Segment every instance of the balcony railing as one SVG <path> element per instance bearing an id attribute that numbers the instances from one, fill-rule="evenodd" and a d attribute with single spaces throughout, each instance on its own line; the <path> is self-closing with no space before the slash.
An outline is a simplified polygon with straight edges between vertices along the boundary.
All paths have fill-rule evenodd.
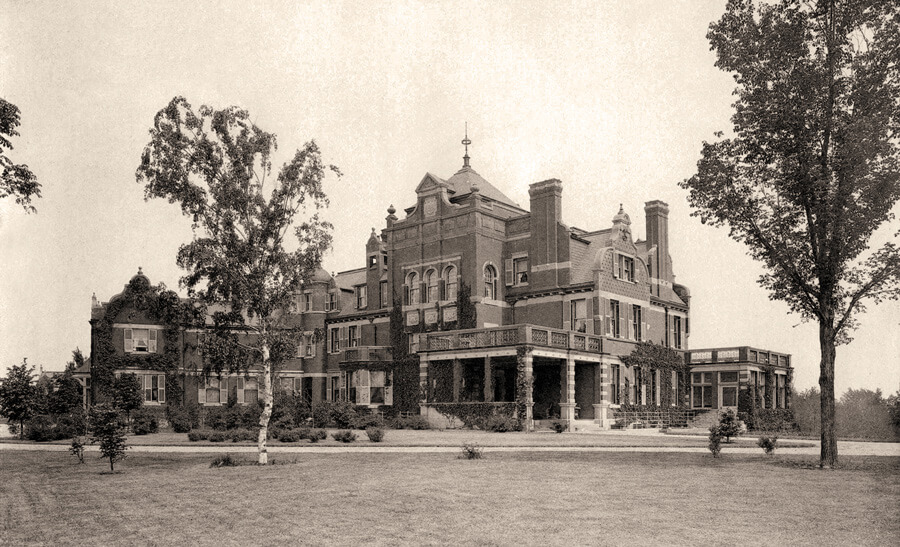
<path id="1" fill-rule="evenodd" d="M 512 346 L 523 344 L 598 353 L 602 352 L 602 337 L 579 332 L 567 331 L 526 324 L 497 327 L 419 334 L 419 351 L 425 352 Z"/>
<path id="2" fill-rule="evenodd" d="M 392 348 L 388 346 L 357 346 L 359 347 L 342 348 L 340 354 L 340 363 L 357 362 L 380 362 L 392 360 Z"/>

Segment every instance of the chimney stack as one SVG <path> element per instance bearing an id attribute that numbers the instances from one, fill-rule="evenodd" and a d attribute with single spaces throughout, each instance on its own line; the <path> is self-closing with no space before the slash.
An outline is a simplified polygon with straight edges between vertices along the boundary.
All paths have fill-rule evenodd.
<path id="1" fill-rule="evenodd" d="M 668 215 L 669 209 L 667 203 L 657 200 L 645 202 L 646 234 L 649 249 L 655 248 L 650 254 L 651 265 L 650 276 L 653 280 L 652 292 L 659 297 L 659 284 L 671 286 L 673 281 L 671 261 L 669 256 L 668 241 Z"/>

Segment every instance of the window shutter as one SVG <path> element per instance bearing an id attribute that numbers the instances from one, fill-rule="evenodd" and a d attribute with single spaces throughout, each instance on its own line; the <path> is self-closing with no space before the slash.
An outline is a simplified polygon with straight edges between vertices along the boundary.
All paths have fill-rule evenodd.
<path id="1" fill-rule="evenodd" d="M 384 404 L 388 406 L 392 406 L 393 404 L 392 386 L 384 386 Z"/>
<path id="2" fill-rule="evenodd" d="M 244 382 L 244 378 L 237 378 L 237 400 L 239 403 L 243 403 L 245 398 L 244 393 L 245 387 Z"/>
<path id="3" fill-rule="evenodd" d="M 513 259 L 505 259 L 505 283 L 507 287 L 513 285 Z"/>
<path id="4" fill-rule="evenodd" d="M 222 404 L 226 404 L 228 400 L 228 378 L 219 378 L 220 402 Z"/>
<path id="5" fill-rule="evenodd" d="M 410 296 L 409 287 L 406 283 L 403 286 L 403 301 L 404 305 L 409 305 L 410 303 Z"/>
<path id="6" fill-rule="evenodd" d="M 205 380 L 202 375 L 197 377 L 198 385 L 198 404 L 203 404 L 206 402 L 205 391 Z"/>
<path id="7" fill-rule="evenodd" d="M 127 329 L 127 327 L 124 331 L 124 348 L 125 352 L 132 352 L 133 348 L 132 329 Z"/>
<path id="8" fill-rule="evenodd" d="M 348 345 L 347 332 L 347 327 L 341 327 L 340 330 L 340 347 L 345 349 Z"/>
<path id="9" fill-rule="evenodd" d="M 316 353 L 316 346 L 315 337 L 314 335 L 310 335 L 308 339 L 308 342 L 310 350 L 310 357 L 315 357 Z"/>
<path id="10" fill-rule="evenodd" d="M 166 401 L 166 378 L 163 374 L 158 376 L 159 388 L 159 403 L 163 405 Z"/>
<path id="11" fill-rule="evenodd" d="M 629 340 L 635 340 L 635 332 L 633 322 L 634 318 L 634 314 L 633 309 L 630 305 L 625 305 L 625 321 L 627 325 L 627 336 Z"/>
<path id="12" fill-rule="evenodd" d="M 326 401 L 333 401 L 333 377 L 325 377 L 326 389 Z"/>
<path id="13" fill-rule="evenodd" d="M 157 329 L 149 329 L 149 333 L 148 350 L 149 353 L 156 353 L 157 347 Z"/>
<path id="14" fill-rule="evenodd" d="M 613 254 L 613 275 L 616 279 L 620 278 L 619 270 L 621 261 L 620 260 L 620 256 L 617 254 Z"/>

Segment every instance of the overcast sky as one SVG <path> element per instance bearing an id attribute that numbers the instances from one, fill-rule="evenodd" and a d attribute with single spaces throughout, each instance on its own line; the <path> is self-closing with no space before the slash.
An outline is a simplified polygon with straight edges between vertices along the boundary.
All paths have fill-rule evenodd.
<path id="1" fill-rule="evenodd" d="M 563 218 L 568 225 L 588 229 L 608 228 L 621 202 L 632 218 L 635 237 L 645 238 L 643 203 L 658 198 L 670 204 L 670 244 L 677 281 L 692 289 L 691 348 L 752 345 L 793 354 L 798 389 L 817 384 L 819 355 L 816 325 L 791 314 L 755 283 L 762 270 L 725 231 L 700 225 L 677 183 L 693 174 L 703 140 L 730 129 L 732 77 L 717 70 L 705 36 L 708 24 L 723 13 L 725 1 L 455 2 L 387 2 L 379 10 L 370 2 L 232 2 L 209 2 L 199 9 L 182 2 L 148 2 L 129 7 L 122 2 L 31 2 L 0 0 L 0 96 L 20 107 L 23 121 L 10 158 L 28 164 L 44 187 L 36 215 L 26 215 L 7 201 L 0 204 L 0 372 L 24 358 L 47 369 L 62 369 L 75 346 L 89 352 L 91 294 L 108 301 L 141 267 L 151 280 L 176 288 L 181 273 L 175 264 L 176 251 L 192 234 L 178 207 L 161 201 L 146 202 L 134 176 L 155 113 L 179 94 L 195 105 L 245 107 L 260 127 L 279 136 L 278 166 L 309 138 L 318 141 L 326 160 L 342 168 L 344 179 L 327 183 L 336 243 L 324 266 L 331 272 L 364 266 L 364 246 L 372 227 L 381 230 L 389 204 L 400 210 L 415 203 L 414 189 L 427 170 L 446 179 L 462 166 L 463 124 L 468 121 L 472 167 L 526 209 L 528 184 L 553 177 L 563 181 Z M 852 344 L 838 349 L 836 390 L 865 387 L 893 393 L 900 387 L 900 306 L 894 301 L 868 310 Z M 875 241 L 885 241 L 898 229 L 897 221 L 877 232 Z"/>

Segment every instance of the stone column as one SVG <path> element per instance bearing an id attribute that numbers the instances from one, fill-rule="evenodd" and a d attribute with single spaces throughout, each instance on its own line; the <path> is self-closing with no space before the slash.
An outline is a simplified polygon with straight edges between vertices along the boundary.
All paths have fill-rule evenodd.
<path id="1" fill-rule="evenodd" d="M 462 368 L 460 359 L 454 357 L 452 364 L 452 379 L 453 383 L 452 387 L 453 403 L 459 402 L 460 398 L 460 390 L 462 375 Z"/>
<path id="2" fill-rule="evenodd" d="M 492 371 L 491 358 L 489 355 L 484 357 L 484 391 L 483 398 L 484 402 L 493 402 L 493 384 Z"/>
<path id="3" fill-rule="evenodd" d="M 561 403 L 561 418 L 566 421 L 569 431 L 573 431 L 574 428 L 573 423 L 575 419 L 575 408 L 576 404 L 575 395 L 575 361 L 574 357 L 568 356 L 564 362 L 563 366 L 565 372 L 563 386 L 562 390 L 565 396 Z"/>
<path id="4" fill-rule="evenodd" d="M 533 418 L 533 408 L 534 404 L 533 397 L 533 386 L 531 385 L 533 376 L 533 355 L 529 352 L 523 356 L 524 364 L 524 370 L 525 378 L 528 383 L 527 390 L 525 396 L 526 408 L 525 427 L 527 431 L 531 431 L 534 429 Z"/>
<path id="5" fill-rule="evenodd" d="M 429 398 L 430 388 L 428 384 L 428 367 L 429 363 L 427 354 L 420 354 L 420 393 L 419 397 L 420 415 L 427 417 L 428 413 L 427 409 L 427 405 Z"/>
<path id="6" fill-rule="evenodd" d="M 611 378 L 609 370 L 609 365 L 605 363 L 597 363 L 595 370 L 595 395 L 593 407 L 594 407 L 594 421 L 602 428 L 606 429 L 610 427 L 609 414 L 609 408 L 613 387 L 611 383 Z"/>

